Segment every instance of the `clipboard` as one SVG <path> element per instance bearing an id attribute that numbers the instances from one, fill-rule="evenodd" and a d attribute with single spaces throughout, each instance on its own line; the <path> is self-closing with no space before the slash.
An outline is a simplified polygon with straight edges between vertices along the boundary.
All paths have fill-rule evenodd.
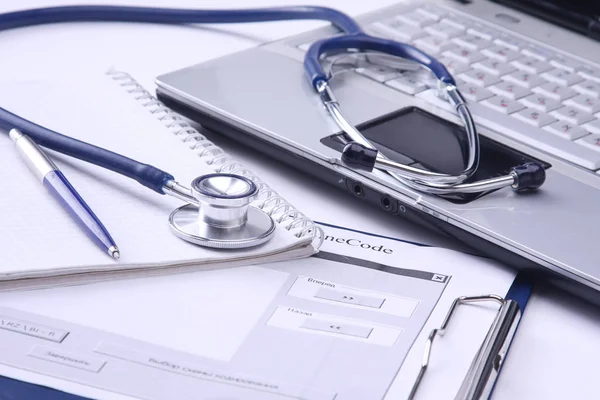
<path id="1" fill-rule="evenodd" d="M 466 296 L 456 298 L 450 308 L 440 327 L 432 330 L 426 342 L 422 364 L 409 396 L 408 400 L 418 399 L 418 390 L 425 376 L 429 363 L 435 337 L 443 335 L 449 328 L 450 323 L 459 306 L 485 302 L 496 302 L 500 307 L 478 351 L 473 359 L 470 367 L 454 400 L 472 400 L 487 399 L 491 397 L 495 384 L 508 353 L 511 344 L 532 291 L 532 285 L 523 274 L 519 274 L 504 298 L 496 295 Z"/>
<path id="2" fill-rule="evenodd" d="M 459 306 L 485 302 L 493 302 L 499 305 L 498 311 L 480 347 L 472 361 L 459 390 L 455 396 L 455 400 L 482 400 L 490 398 L 515 335 L 533 288 L 533 283 L 526 273 L 519 272 L 504 297 L 492 294 L 477 296 L 465 296 L 456 298 L 450 307 L 440 327 L 431 331 L 425 346 L 421 367 L 407 400 L 418 400 L 418 390 L 425 377 L 433 347 L 433 343 L 435 338 L 444 334 L 449 327 L 451 320 Z M 425 247 L 432 247 L 427 244 L 414 242 L 325 223 L 317 222 L 322 225 L 341 229 Z"/>

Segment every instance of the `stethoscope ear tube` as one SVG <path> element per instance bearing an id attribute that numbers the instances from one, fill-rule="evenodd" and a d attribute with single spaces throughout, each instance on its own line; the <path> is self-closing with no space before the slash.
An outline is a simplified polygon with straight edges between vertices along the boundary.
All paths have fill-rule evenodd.
<path id="1" fill-rule="evenodd" d="M 307 78 L 318 93 L 323 104 L 339 128 L 352 142 L 344 148 L 341 157 L 342 163 L 356 170 L 371 171 L 375 168 L 389 173 L 400 182 L 411 188 L 426 193 L 442 195 L 483 192 L 510 186 L 517 192 L 532 190 L 539 188 L 545 180 L 545 170 L 540 164 L 530 163 L 515 167 L 508 175 L 466 183 L 475 173 L 478 167 L 480 153 L 478 132 L 466 102 L 458 90 L 452 77 L 443 64 L 412 46 L 384 39 L 378 38 L 360 32 L 317 41 L 309 48 L 304 63 Z M 468 152 L 467 165 L 461 173 L 455 175 L 435 172 L 398 163 L 380 154 L 372 143 L 357 130 L 342 113 L 340 106 L 329 85 L 330 76 L 321 67 L 321 56 L 345 50 L 355 49 L 361 54 L 370 54 L 363 51 L 372 51 L 399 57 L 415 62 L 432 72 L 438 80 L 438 92 L 453 105 L 456 113 L 463 123 L 468 144 Z"/>
<path id="2" fill-rule="evenodd" d="M 95 21 L 144 22 L 168 24 L 257 22 L 289 20 L 324 20 L 332 23 L 345 32 L 352 34 L 361 32 L 360 26 L 348 15 L 331 8 L 310 6 L 297 6 L 248 9 L 195 9 L 92 5 L 76 6 L 78 5 L 41 8 L 0 13 L 0 31 L 23 27 L 52 23 Z M 105 168 L 129 177 L 160 194 L 173 194 L 182 199 L 187 198 L 193 201 L 187 188 L 182 188 L 175 183 L 173 176 L 162 170 L 90 144 L 71 138 L 26 120 L 0 107 L 0 128 L 9 131 L 15 127 L 30 137 L 39 145 Z"/>
<path id="3" fill-rule="evenodd" d="M 509 174 L 502 176 L 478 181 L 471 183 L 466 183 L 448 186 L 444 186 L 428 182 L 426 188 L 418 187 L 414 188 L 434 194 L 469 193 L 483 192 L 502 188 L 510 185 L 517 192 L 522 192 L 535 190 L 542 186 L 545 181 L 546 176 L 544 168 L 541 164 L 534 162 L 529 162 L 512 168 Z M 341 161 L 349 167 L 355 170 L 360 170 L 372 172 L 375 168 L 388 172 L 399 174 L 403 172 L 402 168 L 403 164 L 398 164 L 390 160 L 378 160 L 378 151 L 355 142 L 347 143 L 342 152 Z M 411 187 L 425 184 L 418 181 L 403 180 L 401 181 Z"/>
<path id="4" fill-rule="evenodd" d="M 439 81 L 449 85 L 455 85 L 454 79 L 444 65 L 420 50 L 410 45 L 368 35 L 362 32 L 361 32 L 320 40 L 312 44 L 309 48 L 304 60 L 304 67 L 306 76 L 313 87 L 318 91 L 319 82 L 327 82 L 329 78 L 325 72 L 320 62 L 321 57 L 327 54 L 354 49 L 361 51 L 374 51 L 399 57 L 413 61 L 432 71 Z"/>

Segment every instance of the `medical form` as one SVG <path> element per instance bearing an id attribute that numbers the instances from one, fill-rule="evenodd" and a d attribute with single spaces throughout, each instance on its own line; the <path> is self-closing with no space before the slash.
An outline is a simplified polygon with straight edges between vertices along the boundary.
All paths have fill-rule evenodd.
<path id="1" fill-rule="evenodd" d="M 408 244 L 325 226 L 326 238 L 321 253 L 308 259 L 249 267 L 145 278 L 26 292 L 0 293 L 0 342 L 9 344 L 0 355 L 1 365 L 47 376 L 47 385 L 71 392 L 69 382 L 104 390 L 107 399 L 116 394 L 142 399 L 268 399 L 345 400 L 383 399 L 398 374 L 406 357 L 452 277 L 445 273 L 415 268 L 413 257 L 406 252 Z"/>

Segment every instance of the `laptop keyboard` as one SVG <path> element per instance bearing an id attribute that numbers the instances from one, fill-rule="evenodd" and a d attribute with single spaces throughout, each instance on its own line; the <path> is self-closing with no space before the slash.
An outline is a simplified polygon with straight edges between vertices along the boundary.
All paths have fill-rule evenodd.
<path id="1" fill-rule="evenodd" d="M 600 68 L 557 53 L 521 38 L 432 4 L 425 4 L 373 23 L 363 28 L 370 34 L 411 44 L 442 61 L 453 75 L 477 122 L 511 138 L 577 165 L 600 176 Z M 357 72 L 396 90 L 421 98 L 443 108 L 452 109 L 448 103 L 438 97 L 436 90 L 425 85 L 409 73 L 403 73 L 380 67 L 356 70 Z M 303 44 L 299 48 L 305 51 L 309 44 Z"/>

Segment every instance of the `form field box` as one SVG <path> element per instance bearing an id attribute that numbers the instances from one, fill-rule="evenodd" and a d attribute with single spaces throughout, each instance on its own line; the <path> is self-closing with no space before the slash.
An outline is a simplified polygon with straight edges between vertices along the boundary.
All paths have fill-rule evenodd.
<path id="1" fill-rule="evenodd" d="M 406 297 L 355 288 L 315 278 L 300 276 L 294 282 L 287 295 L 314 301 L 352 308 L 365 310 L 407 318 L 411 317 L 419 304 L 418 300 Z"/>

